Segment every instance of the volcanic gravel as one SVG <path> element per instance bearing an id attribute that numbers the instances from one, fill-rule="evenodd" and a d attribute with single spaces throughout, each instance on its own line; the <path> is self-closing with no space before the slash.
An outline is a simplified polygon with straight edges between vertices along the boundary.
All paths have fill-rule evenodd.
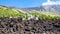
<path id="1" fill-rule="evenodd" d="M 0 18 L 0 34 L 60 34 L 60 20 L 53 20 L 55 19 L 48 20 L 46 19 L 47 20 L 42 19 L 41 21 L 41 19 L 37 20 L 32 19 L 28 20 L 22 20 L 22 18 Z"/>

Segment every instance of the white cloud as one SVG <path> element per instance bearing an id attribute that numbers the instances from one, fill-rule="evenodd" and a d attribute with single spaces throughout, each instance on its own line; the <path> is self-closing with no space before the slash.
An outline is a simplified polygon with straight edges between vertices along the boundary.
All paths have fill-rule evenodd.
<path id="1" fill-rule="evenodd" d="M 60 6 L 60 1 L 56 1 L 56 2 L 48 0 L 48 1 L 43 3 L 42 5 L 55 5 L 59 4 Z"/>

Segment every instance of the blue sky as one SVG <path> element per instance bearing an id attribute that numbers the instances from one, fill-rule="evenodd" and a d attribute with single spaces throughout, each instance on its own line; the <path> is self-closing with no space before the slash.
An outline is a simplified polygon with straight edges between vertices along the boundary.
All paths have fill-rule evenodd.
<path id="1" fill-rule="evenodd" d="M 48 0 L 0 0 L 0 5 L 2 5 L 14 7 L 24 8 L 33 7 L 39 6 L 43 3 L 47 1 Z M 53 1 L 58 1 L 56 0 L 50 0 Z"/>

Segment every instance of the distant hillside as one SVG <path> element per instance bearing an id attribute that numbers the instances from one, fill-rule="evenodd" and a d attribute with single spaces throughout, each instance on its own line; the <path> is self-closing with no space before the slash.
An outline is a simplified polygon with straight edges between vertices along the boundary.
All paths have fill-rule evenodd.
<path id="1" fill-rule="evenodd" d="M 40 11 L 44 11 L 47 12 L 45 11 L 50 12 L 55 12 L 59 14 L 60 14 L 60 5 L 43 5 L 45 6 L 42 5 L 38 7 L 36 7 L 26 8 L 23 10 L 33 11 L 31 10 Z"/>

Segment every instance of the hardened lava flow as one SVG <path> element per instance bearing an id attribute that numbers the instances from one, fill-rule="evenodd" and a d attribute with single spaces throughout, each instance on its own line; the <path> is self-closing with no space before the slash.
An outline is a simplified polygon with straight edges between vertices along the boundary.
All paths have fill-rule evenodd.
<path id="1" fill-rule="evenodd" d="M 28 20 L 22 20 L 22 18 L 0 18 L 0 34 L 59 34 L 60 32 L 60 20 L 50 19 L 52 20 L 46 20 L 42 19 L 36 20 L 32 19 Z"/>

